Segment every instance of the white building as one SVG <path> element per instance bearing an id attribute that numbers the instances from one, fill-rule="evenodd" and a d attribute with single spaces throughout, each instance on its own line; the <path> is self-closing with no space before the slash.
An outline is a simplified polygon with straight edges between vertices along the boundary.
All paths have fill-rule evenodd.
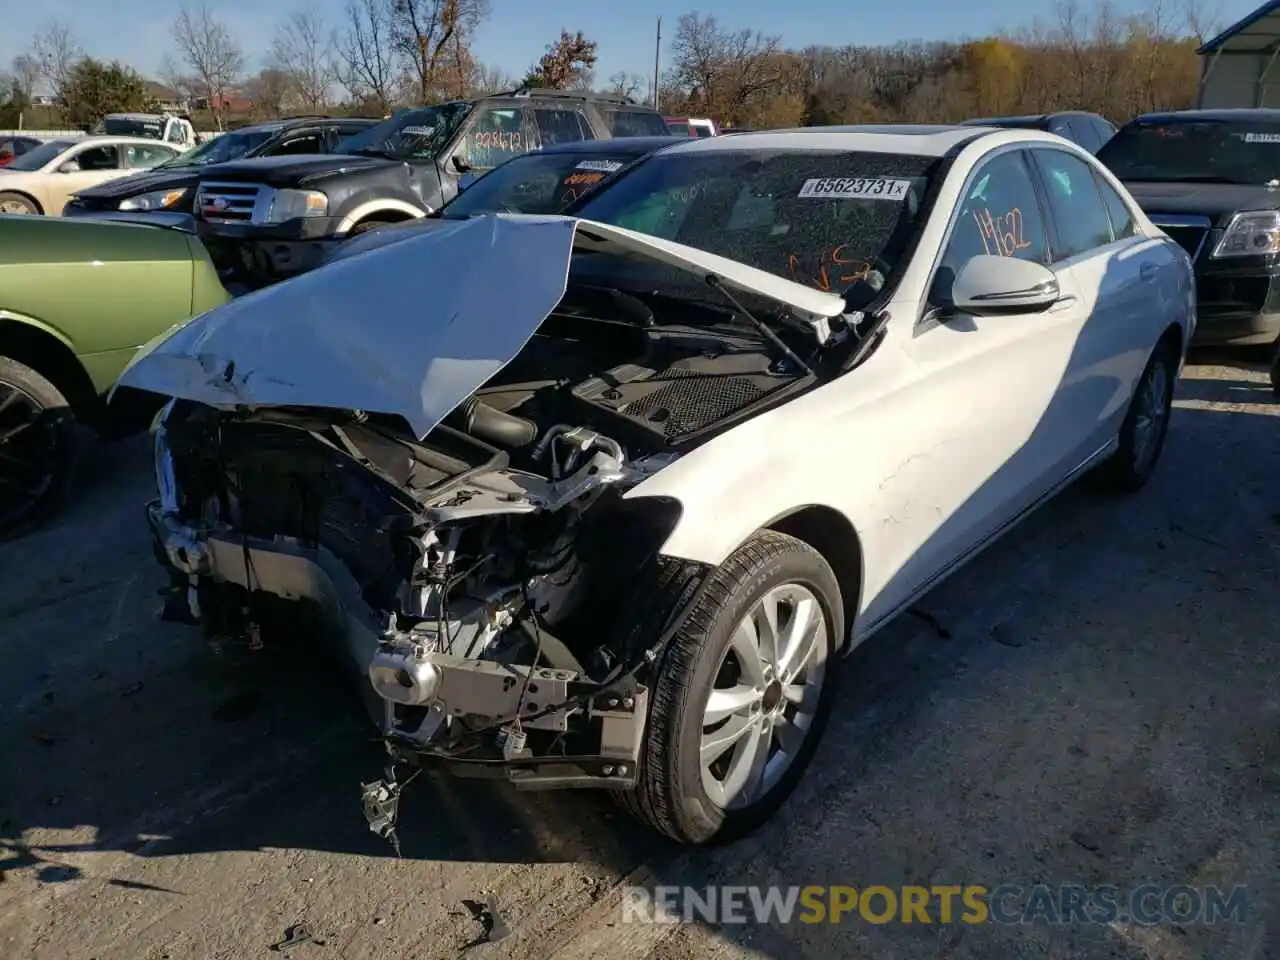
<path id="1" fill-rule="evenodd" d="M 1280 6 L 1280 0 L 1272 0 L 1205 43 L 1197 52 L 1201 59 L 1201 77 L 1196 105 L 1206 109 L 1221 108 L 1280 107 Z"/>

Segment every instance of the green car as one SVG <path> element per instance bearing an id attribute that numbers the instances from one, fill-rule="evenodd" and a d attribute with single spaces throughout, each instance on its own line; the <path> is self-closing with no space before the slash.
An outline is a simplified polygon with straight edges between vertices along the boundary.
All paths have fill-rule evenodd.
<path id="1" fill-rule="evenodd" d="M 45 519 L 65 486 L 74 454 L 74 421 L 79 421 L 110 437 L 128 429 L 139 410 L 118 396 L 107 409 L 106 394 L 138 348 L 173 325 L 223 303 L 230 298 L 204 248 L 190 230 L 190 219 L 182 215 L 132 222 L 128 215 L 114 214 L 101 219 L 0 216 L 0 539 L 11 537 Z"/>

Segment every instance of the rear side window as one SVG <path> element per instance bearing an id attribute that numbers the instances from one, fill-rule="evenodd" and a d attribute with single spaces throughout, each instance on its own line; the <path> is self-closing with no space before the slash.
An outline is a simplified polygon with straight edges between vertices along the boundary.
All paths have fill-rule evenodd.
<path id="1" fill-rule="evenodd" d="M 1137 235 L 1135 220 L 1129 207 L 1117 192 L 1099 176 L 1095 175 L 1096 186 L 1101 196 L 1110 218 L 1113 236 L 1117 240 Z"/>
<path id="2" fill-rule="evenodd" d="M 141 144 L 130 144 L 125 147 L 125 166 L 131 169 L 148 169 L 174 157 L 174 152 L 160 147 Z"/>
<path id="3" fill-rule="evenodd" d="M 1056 263 L 1108 244 L 1112 241 L 1110 218 L 1101 198 L 1091 169 L 1085 161 L 1062 150 L 1038 149 L 1030 151 L 1042 175 L 1051 216 L 1056 228 L 1057 243 L 1053 251 Z"/>
<path id="4" fill-rule="evenodd" d="M 319 131 L 309 131 L 304 133 L 286 138 L 277 146 L 269 151 L 270 156 L 285 155 L 319 154 L 327 152 L 325 143 L 321 136 Z"/>
<path id="5" fill-rule="evenodd" d="M 658 114 L 647 111 L 600 106 L 599 111 L 613 137 L 667 136 L 671 134 L 663 117 Z M 686 127 L 685 134 L 689 132 Z"/>
<path id="6" fill-rule="evenodd" d="M 578 110 L 555 107 L 534 106 L 535 121 L 542 146 L 595 139 L 594 135 L 587 124 L 585 116 Z"/>

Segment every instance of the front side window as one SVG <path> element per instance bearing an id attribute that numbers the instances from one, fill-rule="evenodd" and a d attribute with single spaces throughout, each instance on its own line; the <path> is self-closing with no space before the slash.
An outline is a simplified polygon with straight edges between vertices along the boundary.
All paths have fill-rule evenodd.
<path id="1" fill-rule="evenodd" d="M 655 154 L 568 211 L 578 216 L 643 232 L 711 252 L 824 291 L 843 294 L 861 279 L 881 286 L 918 229 L 922 203 L 938 162 L 935 158 L 898 154 L 782 149 Z"/>
<path id="2" fill-rule="evenodd" d="M 309 132 L 285 140 L 275 149 L 271 151 L 271 155 L 291 155 L 318 154 L 326 152 L 324 148 L 324 144 L 318 132 Z"/>
<path id="3" fill-rule="evenodd" d="M 1021 151 L 1010 151 L 997 156 L 984 163 L 969 183 L 953 224 L 952 233 L 938 270 L 932 298 L 936 304 L 948 301 L 955 276 L 971 258 L 982 255 L 1013 257 L 1043 264 L 1048 262 L 1048 239 L 1038 200 L 1026 159 Z"/>
<path id="4" fill-rule="evenodd" d="M 86 172 L 118 169 L 120 165 L 120 158 L 117 146 L 110 144 L 87 148 L 74 157 L 68 159 L 77 163 L 80 170 Z"/>
<path id="5" fill-rule="evenodd" d="M 456 155 L 474 168 L 481 170 L 492 169 L 505 161 L 537 148 L 537 143 L 531 143 L 526 129 L 524 108 L 518 106 L 505 107 L 486 107 L 466 131 Z"/>
<path id="6" fill-rule="evenodd" d="M 1263 185 L 1274 179 L 1280 179 L 1280 122 L 1248 120 L 1173 120 L 1154 122 L 1139 119 L 1125 125 L 1099 150 L 1098 159 L 1122 181 L 1223 183 L 1247 185 Z"/>
<path id="7" fill-rule="evenodd" d="M 450 219 L 463 219 L 483 213 L 500 212 L 535 214 L 559 213 L 568 204 L 586 195 L 629 162 L 629 157 L 606 154 L 553 154 L 532 153 L 513 159 L 480 178 L 441 210 L 441 216 Z"/>
<path id="8" fill-rule="evenodd" d="M 1110 219 L 1101 198 L 1091 169 L 1085 161 L 1062 150 L 1038 149 L 1031 152 L 1041 172 L 1050 211 L 1056 230 L 1057 242 L 1053 250 L 1055 262 L 1083 254 L 1112 242 Z"/>

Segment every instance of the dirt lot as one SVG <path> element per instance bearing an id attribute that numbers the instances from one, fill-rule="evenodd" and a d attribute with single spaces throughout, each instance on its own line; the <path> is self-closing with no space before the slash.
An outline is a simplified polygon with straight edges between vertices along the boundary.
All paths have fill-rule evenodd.
<path id="1" fill-rule="evenodd" d="M 1073 490 L 951 581 L 848 661 L 844 695 L 812 772 L 774 825 L 732 849 L 683 854 L 654 841 L 600 798 L 583 795 L 520 795 L 495 787 L 418 781 L 406 796 L 403 860 L 367 832 L 357 804 L 360 781 L 378 775 L 379 753 L 345 686 L 321 664 L 239 665 L 214 658 L 190 629 L 157 622 L 159 574 L 146 542 L 141 507 L 151 488 L 146 439 L 91 451 L 78 505 L 55 526 L 0 553 L 0 958 L 55 960 L 264 958 L 289 925 L 304 920 L 325 943 L 288 951 L 292 958 L 454 958 L 484 930 L 464 902 L 494 895 L 510 935 L 467 953 L 482 957 L 1147 958 L 1280 958 L 1280 548 L 1280 410 L 1255 369 L 1204 362 L 1187 369 L 1163 464 L 1154 483 L 1136 499 L 1104 500 Z M 1247 922 L 1203 926 L 787 925 L 767 928 L 621 925 L 618 884 L 644 877 L 663 883 L 851 884 L 1030 883 L 1250 885 Z"/>

